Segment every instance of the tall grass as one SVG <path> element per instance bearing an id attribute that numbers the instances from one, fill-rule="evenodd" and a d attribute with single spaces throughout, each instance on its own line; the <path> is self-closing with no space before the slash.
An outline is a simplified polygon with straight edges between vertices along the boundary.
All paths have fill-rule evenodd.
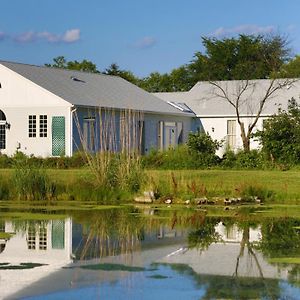
<path id="1" fill-rule="evenodd" d="M 16 160 L 12 182 L 14 186 L 14 190 L 17 198 L 21 200 L 41 200 L 52 199 L 56 197 L 56 187 L 55 183 L 50 180 L 46 173 L 45 169 L 35 166 L 30 165 L 25 157 Z"/>
<path id="2" fill-rule="evenodd" d="M 95 188 L 99 190 L 105 190 L 109 189 L 127 191 L 134 193 L 138 191 L 142 185 L 145 174 L 141 163 L 140 154 L 142 139 L 143 113 L 128 110 L 124 110 L 117 113 L 112 109 L 103 109 L 99 108 L 93 112 L 95 124 L 93 134 L 96 152 L 90 151 L 86 142 L 87 138 L 84 134 L 83 126 L 77 114 L 75 114 L 75 121 L 78 131 L 80 139 L 82 152 L 84 156 L 92 175 Z"/>

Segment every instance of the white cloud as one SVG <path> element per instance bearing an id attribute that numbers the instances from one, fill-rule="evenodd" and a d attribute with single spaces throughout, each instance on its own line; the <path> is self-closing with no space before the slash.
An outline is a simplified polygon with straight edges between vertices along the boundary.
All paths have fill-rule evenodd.
<path id="1" fill-rule="evenodd" d="M 137 41 L 134 45 L 136 48 L 142 49 L 145 49 L 153 47 L 157 42 L 155 38 L 153 37 L 147 36 L 143 38 Z"/>
<path id="2" fill-rule="evenodd" d="M 78 29 L 70 29 L 72 30 L 67 30 L 64 34 L 61 39 L 61 41 L 68 43 L 72 43 L 77 41 L 80 40 L 80 30 Z"/>
<path id="3" fill-rule="evenodd" d="M 62 34 L 55 34 L 47 31 L 39 32 L 30 31 L 26 32 L 13 36 L 12 35 L 12 39 L 16 42 L 21 43 L 29 43 L 34 42 L 39 40 L 43 40 L 48 42 L 51 43 L 72 43 L 76 42 L 80 40 L 80 29 L 71 29 L 69 30 L 68 30 Z M 0 41 L 1 39 L 1 31 L 0 33 Z"/>
<path id="4" fill-rule="evenodd" d="M 14 41 L 18 42 L 19 43 L 28 43 L 32 42 L 36 40 L 36 36 L 35 32 L 31 31 L 27 31 L 29 32 L 26 32 L 19 34 L 14 37 L 13 36 Z"/>
<path id="5" fill-rule="evenodd" d="M 208 35 L 216 37 L 218 37 L 218 38 L 230 35 L 241 34 L 251 34 L 249 35 L 264 34 L 271 33 L 275 31 L 275 27 L 271 25 L 269 26 L 261 26 L 250 24 L 244 24 L 246 25 L 241 25 L 234 27 L 229 28 L 221 27 L 217 28 L 215 31 Z"/>

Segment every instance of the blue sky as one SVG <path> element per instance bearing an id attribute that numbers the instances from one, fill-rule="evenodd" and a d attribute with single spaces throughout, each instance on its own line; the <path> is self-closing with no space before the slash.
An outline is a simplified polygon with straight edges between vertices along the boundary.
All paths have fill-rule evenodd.
<path id="1" fill-rule="evenodd" d="M 252 34 L 273 32 L 287 35 L 294 54 L 300 53 L 300 0 L 215 0 L 205 1 L 197 0 L 88 0 L 1 0 L 0 32 L 0 60 L 7 60 L 40 65 L 51 62 L 54 57 L 62 55 L 68 60 L 77 60 L 88 59 L 95 63 L 99 70 L 103 70 L 113 62 L 141 77 L 155 71 L 163 73 L 190 61 L 196 51 L 202 51 L 201 36 L 214 36 L 218 38 L 233 36 L 241 33 Z"/>

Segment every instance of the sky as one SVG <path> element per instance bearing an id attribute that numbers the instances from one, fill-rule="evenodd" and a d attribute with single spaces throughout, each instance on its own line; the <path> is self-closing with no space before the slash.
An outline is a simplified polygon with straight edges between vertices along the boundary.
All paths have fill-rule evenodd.
<path id="1" fill-rule="evenodd" d="M 300 53 L 300 0 L 294 0 L 192 0 L 51 0 L 1 0 L 0 27 L 0 60 L 5 60 L 30 64 L 41 65 L 52 62 L 54 57 L 63 56 L 68 60 L 89 60 L 97 65 L 98 70 L 103 71 L 112 63 L 116 63 L 123 69 L 132 71 L 136 76 L 143 77 L 147 76 L 152 72 L 164 73 L 190 62 L 197 51 L 204 51 L 200 37 L 211 37 L 222 38 L 233 37 L 239 34 L 280 34 L 287 37 L 294 55 Z"/>

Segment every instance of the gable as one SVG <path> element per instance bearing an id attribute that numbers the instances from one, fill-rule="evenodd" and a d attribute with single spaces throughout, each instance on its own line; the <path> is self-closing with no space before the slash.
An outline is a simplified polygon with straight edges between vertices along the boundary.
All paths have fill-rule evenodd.
<path id="1" fill-rule="evenodd" d="M 1 86 L 0 91 L 0 107 L 54 107 L 52 106 L 61 107 L 66 107 L 71 106 L 71 104 L 38 85 L 23 77 L 4 66 L 0 63 L 0 82 Z"/>

